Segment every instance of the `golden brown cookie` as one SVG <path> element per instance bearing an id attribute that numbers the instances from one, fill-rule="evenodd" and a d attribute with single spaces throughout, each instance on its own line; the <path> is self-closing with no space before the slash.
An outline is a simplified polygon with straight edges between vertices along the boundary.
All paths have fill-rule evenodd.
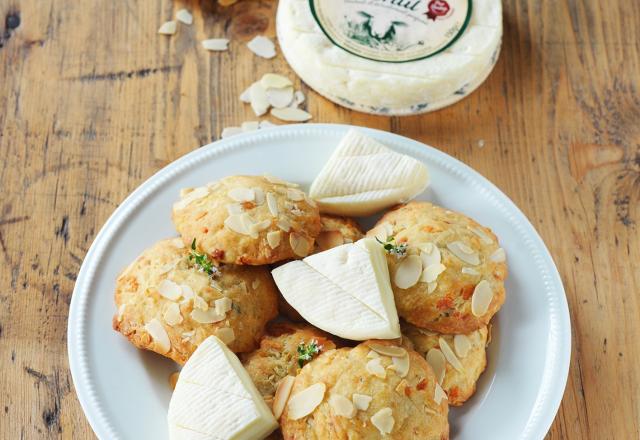
<path id="1" fill-rule="evenodd" d="M 294 184 L 288 183 L 272 177 L 252 176 L 229 176 L 203 187 L 183 190 L 180 200 L 173 205 L 173 221 L 185 244 L 189 245 L 195 237 L 199 248 L 220 262 L 247 265 L 264 265 L 287 259 L 306 257 L 313 249 L 315 239 L 321 230 L 319 212 L 314 202 Z"/>
<path id="2" fill-rule="evenodd" d="M 488 332 L 488 327 L 483 327 L 468 334 L 452 335 L 441 334 L 418 328 L 407 323 L 402 323 L 402 333 L 413 342 L 415 351 L 424 356 L 433 369 L 438 379 L 448 396 L 449 404 L 456 406 L 461 405 L 473 395 L 476 389 L 476 382 L 486 367 L 486 351 Z"/>
<path id="3" fill-rule="evenodd" d="M 432 370 L 421 355 L 415 352 L 405 350 L 386 341 L 368 341 L 353 348 L 346 348 L 328 351 L 303 368 L 295 379 L 291 394 L 281 419 L 281 428 L 285 439 L 342 439 L 379 438 L 383 435 L 398 439 L 444 440 L 449 438 L 448 406 L 444 392 L 437 383 Z M 403 354 L 395 358 L 371 349 L 375 345 L 378 350 L 391 347 L 394 354 Z"/>
<path id="4" fill-rule="evenodd" d="M 344 217 L 332 216 L 323 214 L 320 216 L 321 224 L 321 231 L 316 240 L 315 252 L 321 252 L 346 243 L 351 243 L 363 238 L 364 235 L 356 221 L 350 218 Z"/>
<path id="5" fill-rule="evenodd" d="M 180 238 L 161 241 L 145 251 L 119 276 L 116 283 L 115 300 L 118 310 L 113 319 L 113 328 L 123 334 L 137 347 L 156 352 L 184 364 L 200 343 L 210 335 L 216 335 L 235 352 L 246 352 L 255 348 L 262 335 L 266 323 L 277 315 L 277 289 L 267 268 L 229 265 L 216 266 L 207 264 L 212 262 L 202 253 L 198 259 L 188 259 L 192 251 L 184 245 Z"/>
<path id="6" fill-rule="evenodd" d="M 487 325 L 492 316 L 499 310 L 505 299 L 504 282 L 507 272 L 504 250 L 500 247 L 497 238 L 490 229 L 482 226 L 468 217 L 425 202 L 412 202 L 386 213 L 366 236 L 374 236 L 385 243 L 392 286 L 399 315 L 416 326 L 438 332 L 451 334 L 468 333 Z"/>

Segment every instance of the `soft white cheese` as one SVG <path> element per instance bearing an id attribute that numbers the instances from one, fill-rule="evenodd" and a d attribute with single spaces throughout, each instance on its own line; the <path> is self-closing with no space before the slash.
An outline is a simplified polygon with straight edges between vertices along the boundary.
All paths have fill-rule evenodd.
<path id="1" fill-rule="evenodd" d="M 344 137 L 312 184 L 310 190 L 310 195 L 319 205 L 322 212 L 351 216 L 366 216 L 396 204 L 408 201 L 424 190 L 429 182 L 428 170 L 423 163 L 411 157 L 395 152 L 373 139 L 352 128 Z"/>
<path id="2" fill-rule="evenodd" d="M 178 381 L 170 402 L 168 414 L 169 436 L 170 440 L 184 440 L 261 439 L 277 428 L 277 422 L 239 360 L 226 346 L 223 342 L 214 336 L 210 336 L 200 345 L 187 362 L 180 373 Z"/>
<path id="3" fill-rule="evenodd" d="M 280 266 L 272 271 L 274 279 L 287 302 L 313 325 L 334 335 L 353 340 L 380 339 L 390 339 L 400 337 L 399 321 L 389 280 L 389 274 L 383 247 L 373 239 L 367 238 L 351 244 L 347 244 Z"/>

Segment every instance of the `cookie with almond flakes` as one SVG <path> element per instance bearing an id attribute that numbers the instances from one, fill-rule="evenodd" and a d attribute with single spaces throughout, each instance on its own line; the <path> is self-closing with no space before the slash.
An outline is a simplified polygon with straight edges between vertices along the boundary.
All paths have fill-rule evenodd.
<path id="1" fill-rule="evenodd" d="M 356 221 L 351 218 L 320 214 L 321 226 L 321 230 L 316 240 L 315 252 L 321 252 L 343 244 L 355 242 L 364 237 L 364 235 Z"/>

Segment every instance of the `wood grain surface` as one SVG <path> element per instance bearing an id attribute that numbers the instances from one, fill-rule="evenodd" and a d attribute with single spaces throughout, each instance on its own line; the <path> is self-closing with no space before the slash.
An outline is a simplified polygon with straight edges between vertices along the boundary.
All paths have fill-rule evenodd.
<path id="1" fill-rule="evenodd" d="M 274 60 L 257 59 L 244 45 L 257 33 L 274 37 L 274 2 L 246 0 L 226 9 L 207 2 L 132 0 L 0 0 L 0 287 L 0 439 L 95 438 L 76 398 L 68 367 L 66 344 L 67 313 L 76 277 L 86 251 L 105 220 L 129 192 L 164 165 L 202 145 L 217 139 L 223 127 L 255 119 L 249 107 L 238 101 L 239 92 L 265 72 L 279 72 L 295 77 L 280 55 Z M 640 1 L 505 0 L 503 51 L 494 72 L 479 90 L 457 104 L 432 114 L 400 118 L 374 117 L 337 107 L 300 84 L 309 97 L 305 105 L 315 122 L 335 122 L 369 126 L 398 133 L 435 146 L 469 164 L 490 179 L 516 202 L 544 238 L 559 268 L 567 293 L 573 325 L 572 364 L 562 405 L 547 438 L 552 439 L 640 439 L 640 207 Z M 157 28 L 183 6 L 192 10 L 195 24 L 181 27 L 173 38 L 156 35 Z M 208 53 L 199 46 L 201 39 L 224 36 L 232 40 L 228 53 Z"/>

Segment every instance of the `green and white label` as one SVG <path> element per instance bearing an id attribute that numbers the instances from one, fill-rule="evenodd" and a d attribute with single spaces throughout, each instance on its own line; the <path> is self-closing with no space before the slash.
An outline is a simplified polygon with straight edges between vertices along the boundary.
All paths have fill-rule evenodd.
<path id="1" fill-rule="evenodd" d="M 314 18 L 327 37 L 337 46 L 355 55 L 371 60 L 397 63 L 413 61 L 430 57 L 446 49 L 464 32 L 470 18 L 472 9 L 472 0 L 309 0 L 310 5 Z"/>

